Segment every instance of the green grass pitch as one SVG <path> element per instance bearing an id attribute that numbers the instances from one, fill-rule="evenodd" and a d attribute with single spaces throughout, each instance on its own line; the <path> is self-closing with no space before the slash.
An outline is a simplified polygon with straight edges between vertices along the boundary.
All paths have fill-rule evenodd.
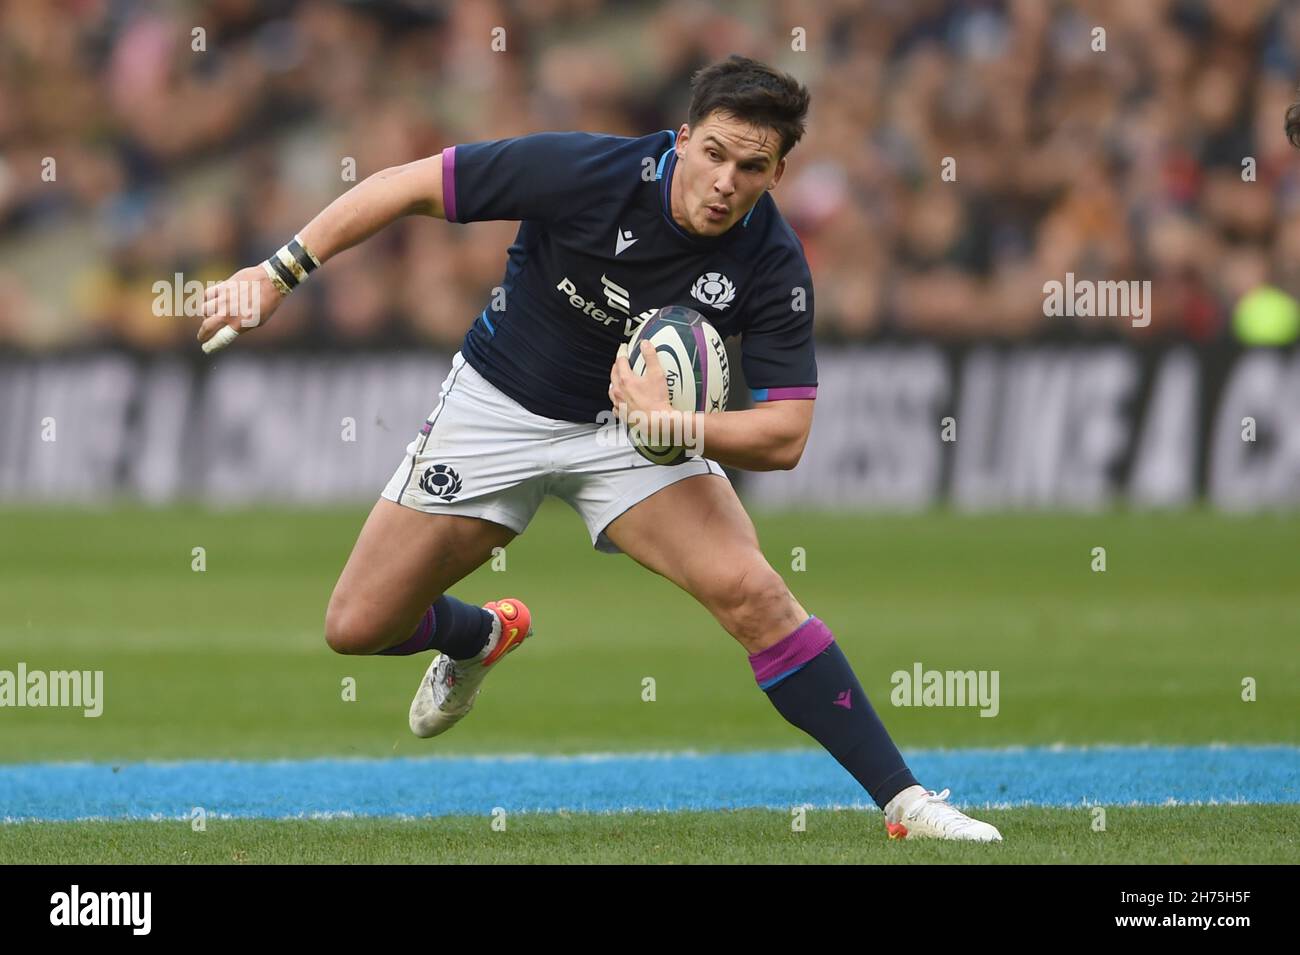
<path id="1" fill-rule="evenodd" d="M 366 510 L 0 510 L 0 668 L 103 669 L 106 712 L 94 721 L 66 709 L 0 709 L 0 762 L 456 754 L 779 748 L 811 745 L 755 689 L 743 652 L 692 599 L 623 558 L 592 553 L 580 520 L 562 505 L 548 503 L 526 534 L 508 548 L 504 573 L 484 567 L 453 592 L 473 603 L 512 594 L 530 602 L 538 634 L 495 675 L 472 717 L 436 743 L 414 739 L 405 727 L 406 707 L 426 660 L 333 656 L 322 640 L 323 609 Z M 1209 513 L 967 516 L 938 512 L 917 516 L 769 515 L 756 518 L 765 553 L 804 605 L 829 623 L 895 738 L 904 749 L 1050 743 L 1294 743 L 1300 740 L 1300 606 L 1294 598 L 1299 516 L 1229 517 Z M 983 812 L 1009 840 L 995 847 L 887 843 L 875 813 L 810 812 L 807 833 L 790 833 L 789 817 L 776 812 L 513 816 L 505 833 L 491 832 L 486 819 L 263 821 L 212 820 L 202 835 L 182 823 L 44 823 L 0 826 L 0 861 L 1013 861 L 1017 862 L 1294 861 L 1300 854 L 1300 806 L 1114 808 L 1105 833 L 1092 833 L 1081 810 L 1020 809 Z M 984 720 L 972 709 L 890 708 L 888 675 L 916 661 L 935 669 L 999 669 L 1002 712 Z M 1091 571 L 1093 547 L 1106 547 L 1106 572 Z M 640 699 L 646 676 L 656 679 L 657 702 Z M 1257 701 L 1241 700 L 1245 677 L 1257 680 Z M 344 677 L 356 680 L 356 702 L 341 698 Z M 806 553 L 806 571 L 792 570 L 792 549 Z M 205 550 L 206 571 L 191 569 L 195 547 Z"/>

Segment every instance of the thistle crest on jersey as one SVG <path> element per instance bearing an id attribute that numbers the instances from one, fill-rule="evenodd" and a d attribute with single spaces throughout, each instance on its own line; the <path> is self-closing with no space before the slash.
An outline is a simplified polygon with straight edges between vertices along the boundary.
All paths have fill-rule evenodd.
<path id="1" fill-rule="evenodd" d="M 701 275 L 696 281 L 691 290 L 692 297 L 706 305 L 722 310 L 726 309 L 735 297 L 735 286 L 726 276 L 719 272 L 708 272 Z"/>

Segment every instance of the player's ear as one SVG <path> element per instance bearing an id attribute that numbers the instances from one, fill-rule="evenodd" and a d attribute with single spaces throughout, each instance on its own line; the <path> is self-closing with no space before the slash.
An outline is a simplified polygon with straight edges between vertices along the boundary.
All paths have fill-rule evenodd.
<path id="1" fill-rule="evenodd" d="M 782 157 L 777 164 L 773 178 L 767 187 L 769 191 L 774 188 L 783 176 L 786 166 L 786 158 Z"/>
<path id="2" fill-rule="evenodd" d="M 679 128 L 676 141 L 676 151 L 678 158 L 683 158 L 685 148 L 689 141 L 690 135 L 690 129 L 688 123 L 683 123 Z"/>

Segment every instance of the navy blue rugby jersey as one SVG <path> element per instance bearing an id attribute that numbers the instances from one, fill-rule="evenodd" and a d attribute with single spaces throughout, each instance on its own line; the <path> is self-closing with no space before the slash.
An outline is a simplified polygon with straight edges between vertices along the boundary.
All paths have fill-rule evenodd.
<path id="1" fill-rule="evenodd" d="M 467 333 L 461 349 L 468 363 L 504 393 L 537 415 L 590 423 L 609 410 L 608 377 L 618 349 L 653 310 L 674 304 L 693 308 L 712 322 L 724 338 L 740 335 L 744 376 L 757 401 L 816 397 L 812 282 L 801 244 L 766 191 L 745 217 L 719 237 L 699 237 L 684 231 L 671 217 L 669 192 L 676 163 L 675 131 L 668 130 L 637 138 L 576 132 L 548 132 L 450 147 L 443 152 L 444 215 L 448 221 L 521 220 L 500 288 Z"/>

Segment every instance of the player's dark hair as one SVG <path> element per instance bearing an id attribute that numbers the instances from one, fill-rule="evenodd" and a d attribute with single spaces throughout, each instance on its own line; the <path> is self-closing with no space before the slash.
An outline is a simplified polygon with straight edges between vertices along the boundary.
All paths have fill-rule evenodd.
<path id="1" fill-rule="evenodd" d="M 755 126 L 774 129 L 781 138 L 781 146 L 777 158 L 783 158 L 803 137 L 810 98 L 809 90 L 793 77 L 751 58 L 734 54 L 724 60 L 696 71 L 691 82 L 693 93 L 687 120 L 692 128 L 716 111 Z"/>
<path id="2" fill-rule="evenodd" d="M 1300 148 L 1300 101 L 1290 107 L 1287 112 L 1285 129 L 1289 140 L 1293 146 Z"/>

